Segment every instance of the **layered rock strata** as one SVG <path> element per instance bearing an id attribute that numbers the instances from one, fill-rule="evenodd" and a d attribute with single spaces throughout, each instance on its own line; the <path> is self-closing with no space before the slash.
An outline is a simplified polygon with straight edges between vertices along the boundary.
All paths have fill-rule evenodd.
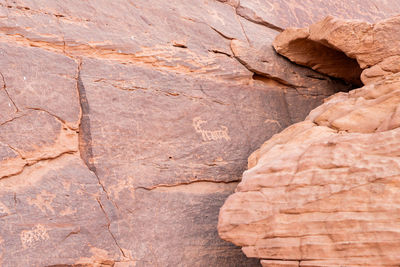
<path id="1" fill-rule="evenodd" d="M 367 85 L 346 93 L 338 93 L 326 99 L 322 105 L 310 112 L 306 119 L 287 128 L 267 141 L 249 157 L 248 167 L 234 194 L 228 198 L 220 211 L 218 229 L 221 237 L 239 246 L 248 257 L 260 258 L 263 266 L 398 266 L 400 262 L 399 246 L 400 232 L 399 210 L 400 206 L 400 82 L 399 61 L 394 60 L 400 55 L 399 44 L 400 16 L 373 24 L 329 18 L 307 28 L 285 30 L 274 42 L 275 49 L 294 61 L 334 76 L 342 70 L 337 61 L 331 61 L 326 51 L 336 51 L 347 57 L 342 63 L 352 60 L 363 70 L 362 80 Z M 346 63 L 344 74 L 355 74 L 345 69 L 354 66 Z"/>

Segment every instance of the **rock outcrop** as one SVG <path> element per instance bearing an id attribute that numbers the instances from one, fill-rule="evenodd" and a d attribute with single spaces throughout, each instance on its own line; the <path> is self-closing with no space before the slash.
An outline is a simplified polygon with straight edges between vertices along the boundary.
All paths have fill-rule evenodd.
<path id="1" fill-rule="evenodd" d="M 300 29 L 290 28 L 278 36 L 274 42 L 274 46 L 277 52 L 288 58 L 292 61 L 301 65 L 308 66 L 317 71 L 334 77 L 343 79 L 355 85 L 361 85 L 360 74 L 362 80 L 365 84 L 390 73 L 398 72 L 399 68 L 400 40 L 400 16 L 398 16 L 373 24 L 360 21 L 351 21 L 339 20 L 332 17 L 328 17 L 324 20 L 309 27 Z M 361 74 L 364 69 L 366 70 Z"/>
<path id="2" fill-rule="evenodd" d="M 321 104 L 323 99 L 339 91 L 348 91 L 353 85 L 294 64 L 276 54 L 271 45 L 276 35 L 287 26 L 303 27 L 313 20 L 331 14 L 344 18 L 358 18 L 372 22 L 400 12 L 398 1 L 361 0 L 353 1 L 303 1 L 281 0 L 203 1 L 125 0 L 107 1 L 16 0 L 0 2 L 0 267 L 56 266 L 258 266 L 259 260 L 246 258 L 238 248 L 220 239 L 216 229 L 219 208 L 236 187 L 247 164 L 247 157 L 266 140 L 296 122 L 302 121 L 311 110 Z M 372 79 L 380 72 L 392 72 L 395 60 L 376 66 L 367 76 Z"/>
<path id="3" fill-rule="evenodd" d="M 350 81 L 356 78 L 355 73 L 360 74 L 365 86 L 347 93 L 341 92 L 326 99 L 322 105 L 310 112 L 306 119 L 287 128 L 267 141 L 249 157 L 248 168 L 234 194 L 228 198 L 220 211 L 218 229 L 221 237 L 241 247 L 248 257 L 260 258 L 263 266 L 398 266 L 400 262 L 399 246 L 400 232 L 399 210 L 400 206 L 400 62 L 395 60 L 400 57 L 400 15 L 374 24 L 357 21 L 340 20 L 329 17 L 309 28 L 285 30 L 274 42 L 276 50 L 297 63 L 306 65 L 323 73 L 346 79 L 345 75 L 351 75 Z M 342 54 L 341 58 L 335 57 L 334 53 Z"/>

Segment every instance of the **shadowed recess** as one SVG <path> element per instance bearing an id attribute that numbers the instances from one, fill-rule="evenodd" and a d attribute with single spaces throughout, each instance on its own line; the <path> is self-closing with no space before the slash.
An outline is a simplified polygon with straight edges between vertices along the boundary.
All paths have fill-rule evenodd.
<path id="1" fill-rule="evenodd" d="M 346 54 L 341 51 L 336 50 L 332 48 L 308 39 L 306 37 L 301 39 L 296 39 L 288 43 L 287 51 L 285 54 L 286 57 L 291 59 L 296 58 L 295 62 L 298 64 L 308 66 L 319 72 L 333 77 L 341 79 L 353 85 L 354 89 L 363 85 L 360 78 L 362 70 L 356 60 L 347 56 Z"/>

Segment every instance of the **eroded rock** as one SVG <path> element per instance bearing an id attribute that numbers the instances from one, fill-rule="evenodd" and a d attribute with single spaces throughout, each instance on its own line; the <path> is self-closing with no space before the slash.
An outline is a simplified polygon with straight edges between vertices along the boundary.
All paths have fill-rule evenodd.
<path id="1" fill-rule="evenodd" d="M 66 154 L 56 159 L 40 161 L 36 164 L 26 168 L 23 173 L 12 177 L 0 180 L 0 224 L 5 227 L 0 227 L 0 246 L 3 266 L 50 266 L 60 264 L 68 265 L 77 264 L 88 264 L 95 266 L 108 261 L 129 261 L 122 257 L 120 249 L 115 245 L 115 241 L 109 229 L 109 222 L 116 216 L 109 212 L 108 206 L 110 205 L 94 174 L 88 170 L 78 155 Z M 47 255 L 39 256 L 44 249 Z"/>
<path id="2" fill-rule="evenodd" d="M 2 59 L 0 63 L 3 87 L 8 95 L 10 103 L 5 102 L 8 106 L 21 112 L 32 110 L 43 110 L 54 116 L 60 120 L 73 130 L 77 130 L 79 126 L 80 113 L 78 97 L 78 92 L 76 87 L 77 64 L 74 60 L 62 55 L 34 47 L 16 46 L 11 43 L 0 42 L 0 54 Z M 8 110 L 5 107 L 4 111 Z"/>
<path id="3" fill-rule="evenodd" d="M 398 36 L 400 35 L 399 29 L 400 17 L 395 17 L 372 24 L 365 22 L 353 20 L 342 20 L 331 17 L 328 17 L 322 21 L 312 25 L 308 28 L 297 29 L 293 28 L 288 29 L 278 36 L 274 42 L 274 47 L 278 53 L 301 65 L 308 66 L 320 72 L 334 77 L 341 78 L 357 86 L 361 85 L 360 75 L 363 69 L 369 68 L 378 64 L 377 67 L 369 69 L 362 77 L 366 83 L 369 77 L 384 76 L 383 72 L 386 68 L 386 73 L 392 73 L 397 71 L 399 67 L 396 61 L 400 52 Z"/>
<path id="4" fill-rule="evenodd" d="M 248 168 L 234 194 L 229 197 L 220 211 L 218 230 L 222 238 L 242 247 L 243 252 L 249 257 L 260 258 L 263 266 L 397 266 L 400 262 L 397 244 L 400 226 L 398 222 L 400 170 L 399 152 L 400 124 L 399 116 L 400 94 L 400 73 L 396 73 L 397 67 L 393 48 L 385 53 L 383 48 L 397 42 L 400 35 L 395 35 L 396 40 L 388 39 L 387 44 L 382 38 L 377 44 L 382 50 L 370 45 L 372 55 L 375 51 L 385 59 L 370 68 L 370 72 L 387 67 L 387 72 L 371 75 L 367 86 L 345 93 L 338 93 L 325 100 L 324 104 L 313 110 L 304 121 L 290 126 L 267 141 L 249 157 Z M 280 50 L 280 45 L 301 32 L 308 38 L 333 44 L 338 37 L 350 32 L 355 33 L 337 42 L 342 43 L 335 48 L 345 47 L 344 42 L 363 42 L 357 25 L 369 25 L 361 22 L 349 22 L 329 18 L 311 27 L 310 31 L 290 29 L 282 33 L 275 43 L 277 49 L 296 59 L 314 55 L 307 54 L 301 45 L 289 45 Z M 372 56 L 360 52 L 359 45 L 346 47 L 346 54 L 365 62 Z M 325 33 L 323 38 L 311 38 L 314 29 L 330 23 L 341 26 Z M 375 30 L 396 24 L 397 17 L 369 26 Z M 329 68 L 331 62 L 325 57 L 325 67 Z M 306 65 L 312 61 L 301 61 Z"/>
<path id="5" fill-rule="evenodd" d="M 348 84 L 329 78 L 314 71 L 292 65 L 272 50 L 271 43 L 286 21 L 280 10 L 288 3 L 275 0 L 275 10 L 261 15 L 282 18 L 277 28 L 270 23 L 261 23 L 240 14 L 239 1 L 132 1 L 122 0 L 107 2 L 18 0 L 0 4 L 0 153 L 0 265 L 5 266 L 157 266 L 259 266 L 259 260 L 246 258 L 238 247 L 219 239 L 216 228 L 219 208 L 238 182 L 246 164 L 246 159 L 262 142 L 293 123 L 300 121 L 327 96 L 337 91 L 347 90 Z M 332 8 L 349 19 L 355 14 L 331 5 L 312 12 L 325 15 Z M 367 5 L 360 16 L 374 19 L 386 16 Z M 258 57 L 249 57 L 249 50 L 268 59 L 268 64 L 259 61 Z M 296 26 L 304 26 L 305 20 L 289 22 Z M 240 44 L 240 49 L 233 51 L 233 43 Z M 282 75 L 277 69 L 296 75 Z M 376 4 L 383 9 L 389 4 Z M 242 5 L 249 5 L 250 1 L 243 1 Z"/>

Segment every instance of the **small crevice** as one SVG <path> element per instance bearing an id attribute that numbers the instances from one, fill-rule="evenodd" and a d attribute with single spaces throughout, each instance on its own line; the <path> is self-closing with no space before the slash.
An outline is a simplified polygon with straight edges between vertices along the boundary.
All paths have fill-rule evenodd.
<path id="1" fill-rule="evenodd" d="M 258 20 L 252 19 L 252 18 L 241 13 L 240 10 L 248 10 L 254 14 L 254 16 L 256 16 L 255 12 L 244 7 L 239 4 L 238 7 L 235 8 L 236 12 L 237 15 L 249 21 L 266 27 L 279 32 L 283 32 L 284 29 L 271 23 L 262 20 Z"/>
<path id="2" fill-rule="evenodd" d="M 222 184 L 229 184 L 236 183 L 240 182 L 240 180 L 224 181 L 216 181 L 204 179 L 200 180 L 197 180 L 186 182 L 179 183 L 175 184 L 160 184 L 148 187 L 141 186 L 137 187 L 134 188 L 137 189 L 142 189 L 147 191 L 151 191 L 160 188 L 167 188 L 183 186 L 199 183 L 203 183 Z"/>
<path id="3" fill-rule="evenodd" d="M 79 130 L 68 125 L 66 121 L 60 117 L 44 109 L 36 107 L 23 107 L 28 110 L 32 110 L 44 112 L 55 118 L 57 120 L 64 126 L 69 129 L 76 132 Z"/>
<path id="4" fill-rule="evenodd" d="M 326 78 L 321 76 L 322 75 L 318 75 L 308 74 L 309 75 L 304 75 L 307 77 L 312 79 L 321 80 L 327 80 Z"/>
<path id="5" fill-rule="evenodd" d="M 261 72 L 251 67 L 244 61 L 235 55 L 235 54 L 232 48 L 232 45 L 230 45 L 230 48 L 234 58 L 249 71 L 253 73 L 252 78 L 254 80 L 263 81 L 261 82 L 266 82 L 267 78 L 268 80 L 272 80 L 280 84 L 285 87 L 298 88 L 302 88 L 301 86 L 297 86 L 290 83 L 277 77 L 270 75 L 271 74 Z"/>
<path id="6" fill-rule="evenodd" d="M 220 54 L 225 55 L 231 58 L 232 58 L 232 55 L 228 53 L 214 49 L 211 49 L 207 51 L 217 54 Z"/>
<path id="7" fill-rule="evenodd" d="M 16 104 L 11 97 L 7 89 L 6 83 L 4 75 L 0 72 L 0 76 L 2 77 L 3 85 L 3 89 L 5 92 L 7 96 L 12 103 L 14 107 L 16 110 L 16 112 L 19 112 L 19 110 Z"/>
<path id="8" fill-rule="evenodd" d="M 82 62 L 80 60 L 78 64 L 76 82 L 77 80 L 77 86 L 79 101 L 81 109 L 81 115 L 79 129 L 79 148 L 81 157 L 87 166 L 89 170 L 96 174 L 97 170 L 93 162 L 92 139 L 90 125 L 90 120 L 89 113 L 90 111 L 85 88 L 81 79 L 81 74 L 80 76 Z"/>
<path id="9" fill-rule="evenodd" d="M 76 151 L 66 151 L 62 152 L 59 154 L 52 157 L 46 157 L 33 160 L 28 158 L 28 159 L 24 157 L 15 149 L 11 147 L 9 148 L 12 149 L 18 153 L 22 160 L 23 159 L 25 161 L 25 165 L 21 167 L 22 168 L 18 171 L 14 173 L 0 177 L 0 180 L 10 178 L 12 177 L 20 174 L 23 173 L 23 172 L 27 166 L 31 166 L 36 164 L 39 162 L 43 161 L 47 161 L 54 160 L 63 156 L 67 154 L 69 154 L 71 155 L 76 153 Z"/>
<path id="10" fill-rule="evenodd" d="M 249 39 L 245 30 L 242 23 L 238 17 L 239 15 L 237 14 L 237 10 L 235 7 L 235 17 L 239 23 L 243 33 L 246 39 L 248 44 L 249 44 L 250 47 L 251 45 L 250 39 Z M 240 6 L 240 1 L 239 4 Z"/>
<path id="11" fill-rule="evenodd" d="M 79 101 L 81 109 L 81 117 L 79 127 L 79 132 L 78 136 L 79 142 L 79 152 L 82 159 L 85 164 L 91 172 L 95 175 L 97 179 L 99 184 L 109 200 L 111 200 L 107 191 L 105 187 L 98 176 L 96 167 L 93 161 L 92 139 L 91 130 L 90 118 L 89 113 L 90 113 L 90 109 L 88 101 L 86 94 L 86 90 L 83 84 L 81 77 L 81 73 L 82 61 L 79 59 L 76 78 Z"/>
<path id="12" fill-rule="evenodd" d="M 19 150 L 8 144 L 4 144 L 6 145 L 12 150 L 16 153 L 18 154 L 21 159 L 25 159 L 25 158 L 21 153 Z"/>
<path id="13" fill-rule="evenodd" d="M 175 43 L 171 46 L 179 48 L 186 48 L 188 47 L 184 44 L 179 43 Z"/>
<path id="14" fill-rule="evenodd" d="M 72 231 L 67 235 L 65 237 L 63 240 L 64 241 L 69 237 L 73 235 L 79 234 L 81 229 L 80 228 L 76 229 L 78 230 Z"/>
<path id="15" fill-rule="evenodd" d="M 295 88 L 293 89 L 300 88 L 305 88 L 301 86 L 296 86 L 286 81 L 274 76 L 264 73 L 259 72 L 257 71 L 255 72 L 248 68 L 248 70 L 253 72 L 253 74 L 252 79 L 264 82 L 267 82 L 271 80 L 278 83 L 279 84 L 284 87 Z M 238 60 L 239 62 L 241 61 L 239 60 Z"/>
<path id="16" fill-rule="evenodd" d="M 111 222 L 101 202 L 99 198 L 96 198 L 97 201 L 107 221 L 107 228 L 110 235 L 114 241 L 116 245 L 119 249 L 122 255 L 126 258 L 126 256 L 123 250 L 120 246 L 111 230 L 110 229 Z"/>
<path id="17" fill-rule="evenodd" d="M 228 36 L 218 30 L 211 26 L 207 24 L 209 27 L 225 39 L 229 40 L 233 40 L 234 38 Z"/>
<path id="18" fill-rule="evenodd" d="M 22 114 L 20 112 L 18 116 L 17 114 L 17 116 L 12 118 L 8 120 L 3 122 L 3 123 L 0 124 L 0 126 L 2 126 L 15 120 L 22 117 L 27 115 L 26 113 Z"/>

